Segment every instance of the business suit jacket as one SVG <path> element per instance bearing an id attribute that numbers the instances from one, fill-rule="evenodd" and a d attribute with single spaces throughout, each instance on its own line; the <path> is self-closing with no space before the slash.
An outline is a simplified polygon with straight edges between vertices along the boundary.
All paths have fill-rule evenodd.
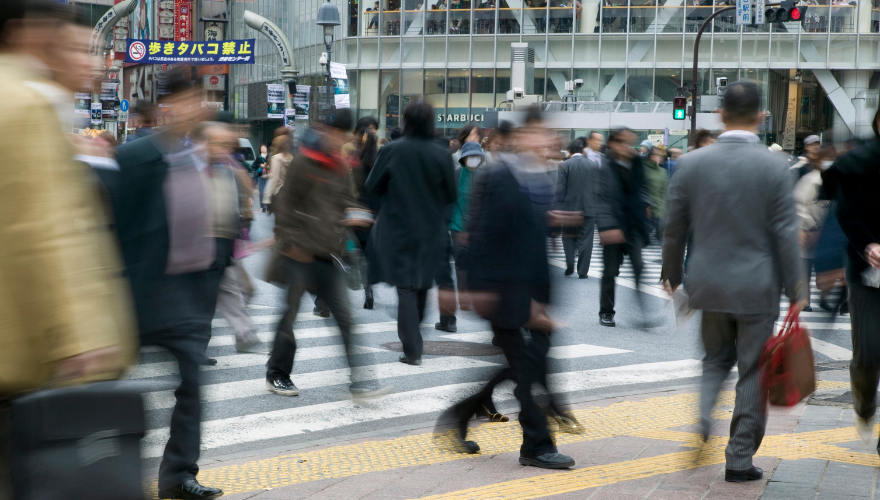
<path id="1" fill-rule="evenodd" d="M 561 162 L 558 170 L 557 199 L 561 210 L 582 212 L 586 218 L 593 218 L 596 213 L 597 192 L 601 166 L 581 155 Z"/>
<path id="2" fill-rule="evenodd" d="M 121 351 L 101 369 L 106 372 L 101 378 L 113 378 L 134 361 L 136 354 L 135 330 L 129 294 L 122 273 L 122 264 L 117 245 L 111 232 L 106 207 L 102 206 L 101 186 L 90 166 L 74 160 L 74 150 L 62 132 L 62 125 L 51 102 L 53 96 L 66 97 L 69 93 L 34 69 L 34 61 L 4 54 L 0 59 L 0 149 L 4 158 L 0 181 L 0 348 L 0 397 L 33 390 L 50 381 L 59 361 L 88 351 L 115 346 Z"/>
<path id="3" fill-rule="evenodd" d="M 627 240 L 647 243 L 648 235 L 646 229 L 646 209 L 648 205 L 645 184 L 645 173 L 641 158 L 637 156 L 632 159 L 630 189 L 626 191 L 621 166 L 617 165 L 610 155 L 604 155 L 602 167 L 600 171 L 596 214 L 597 218 L 597 228 L 599 232 L 618 229 L 623 231 Z"/>
<path id="4" fill-rule="evenodd" d="M 689 233 L 693 238 L 685 283 L 692 308 L 734 314 L 778 314 L 781 289 L 784 283 L 787 296 L 795 301 L 806 297 L 797 233 L 798 223 L 787 162 L 764 147 L 741 136 L 721 136 L 715 144 L 681 156 L 669 188 L 667 225 L 664 231 L 662 280 L 669 279 L 674 286 L 682 282 L 684 253 Z"/>
<path id="5" fill-rule="evenodd" d="M 445 247 L 444 238 L 448 238 L 448 224 L 452 205 L 457 198 L 453 164 L 449 152 L 432 140 L 406 137 L 380 147 L 375 164 L 363 186 L 378 207 L 376 222 L 371 231 L 367 252 L 371 282 L 385 282 L 394 286 L 424 290 L 431 288 L 437 264 Z"/>

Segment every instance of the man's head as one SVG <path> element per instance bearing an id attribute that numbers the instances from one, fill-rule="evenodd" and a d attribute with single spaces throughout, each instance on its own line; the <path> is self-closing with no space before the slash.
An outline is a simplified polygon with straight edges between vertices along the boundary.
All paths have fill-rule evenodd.
<path id="1" fill-rule="evenodd" d="M 634 148 L 637 140 L 637 135 L 631 129 L 625 128 L 619 128 L 611 131 L 608 138 L 608 147 L 611 151 L 612 155 L 615 159 L 632 159 L 637 154 Z"/>
<path id="2" fill-rule="evenodd" d="M 543 115 L 537 106 L 531 106 L 527 111 L 523 126 L 517 130 L 517 135 L 513 143 L 513 147 L 524 152 L 531 152 L 543 157 L 556 142 L 556 137 L 546 128 Z"/>
<path id="3" fill-rule="evenodd" d="M 589 137 L 588 145 L 593 151 L 598 152 L 601 150 L 604 143 L 604 137 L 601 133 L 597 132 L 592 132 Z"/>
<path id="4" fill-rule="evenodd" d="M 335 154 L 339 154 L 349 135 L 349 133 L 352 128 L 352 119 L 350 109 L 345 108 L 334 109 L 329 119 L 325 120 L 323 124 L 322 131 L 324 137 L 323 144 L 327 151 Z"/>
<path id="5" fill-rule="evenodd" d="M 208 161 L 212 163 L 225 161 L 227 157 L 235 151 L 238 146 L 238 139 L 234 131 L 228 124 L 217 122 L 201 122 L 193 128 L 190 135 L 193 142 L 203 145 L 207 153 Z"/>
<path id="6" fill-rule="evenodd" d="M 806 137 L 803 141 L 804 148 L 807 157 L 811 159 L 818 160 L 819 158 L 819 152 L 821 148 L 821 141 L 818 135 L 811 135 Z"/>
<path id="7" fill-rule="evenodd" d="M 427 102 L 420 100 L 416 100 L 409 103 L 403 113 L 403 135 L 407 137 L 424 139 L 429 140 L 434 137 L 434 110 Z"/>
<path id="8" fill-rule="evenodd" d="M 202 94 L 193 85 L 192 81 L 180 70 L 171 70 L 167 77 L 167 89 L 169 93 L 160 97 L 161 103 L 170 105 L 174 128 L 184 131 L 193 125 L 207 120 L 210 112 L 209 108 L 202 108 L 200 104 Z"/>
<path id="9" fill-rule="evenodd" d="M 586 146 L 585 142 L 581 138 L 577 138 L 569 143 L 568 148 L 569 153 L 573 155 L 576 154 L 582 154 Z"/>
<path id="10" fill-rule="evenodd" d="M 724 97 L 724 103 L 721 113 L 723 122 L 728 130 L 744 130 L 756 132 L 763 120 L 763 114 L 760 110 L 761 99 L 760 89 L 754 83 L 746 81 L 737 81 L 727 86 Z"/>
<path id="11" fill-rule="evenodd" d="M 140 126 L 153 126 L 155 118 L 155 105 L 145 100 L 140 100 L 133 109 L 133 114 L 138 116 L 140 121 Z"/>

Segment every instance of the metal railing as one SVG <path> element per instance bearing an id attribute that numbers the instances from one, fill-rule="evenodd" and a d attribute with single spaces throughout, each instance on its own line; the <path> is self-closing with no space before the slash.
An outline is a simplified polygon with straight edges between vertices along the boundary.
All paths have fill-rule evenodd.
<path id="1" fill-rule="evenodd" d="M 540 103 L 541 111 L 554 112 L 577 112 L 600 113 L 672 113 L 673 102 L 636 102 L 614 101 L 589 101 L 571 102 L 549 101 Z"/>

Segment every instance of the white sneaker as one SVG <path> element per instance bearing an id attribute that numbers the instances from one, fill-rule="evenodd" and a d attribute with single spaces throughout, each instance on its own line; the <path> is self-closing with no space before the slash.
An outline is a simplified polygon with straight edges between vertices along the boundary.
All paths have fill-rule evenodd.
<path id="1" fill-rule="evenodd" d="M 864 419 L 856 415 L 854 418 L 854 423 L 857 431 L 863 442 L 872 446 L 877 445 L 878 438 L 874 434 L 874 423 L 875 419 L 873 416 L 869 419 Z"/>

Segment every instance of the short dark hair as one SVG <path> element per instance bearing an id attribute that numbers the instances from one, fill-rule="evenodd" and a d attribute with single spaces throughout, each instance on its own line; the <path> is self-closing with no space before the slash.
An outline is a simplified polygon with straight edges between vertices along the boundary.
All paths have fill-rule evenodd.
<path id="1" fill-rule="evenodd" d="M 389 138 L 393 141 L 398 139 L 403 136 L 402 128 L 398 127 L 393 127 L 389 132 Z"/>
<path id="2" fill-rule="evenodd" d="M 374 126 L 377 130 L 379 126 L 377 119 L 371 116 L 365 116 L 358 119 L 355 126 L 355 133 L 362 134 L 368 130 L 370 126 Z"/>
<path id="3" fill-rule="evenodd" d="M 9 21 L 22 20 L 26 18 L 39 19 L 64 23 L 69 23 L 74 22 L 74 11 L 70 7 L 55 0 L 2 0 L 2 8 L 0 8 L 0 46 L 5 45 L 5 37 L 9 34 L 3 34 L 8 25 Z"/>
<path id="4" fill-rule="evenodd" d="M 570 142 L 567 149 L 572 154 L 578 153 L 582 153 L 586 146 L 586 142 L 581 138 L 577 138 Z"/>
<path id="5" fill-rule="evenodd" d="M 427 102 L 420 100 L 416 100 L 411 102 L 405 109 L 403 113 L 403 136 L 425 139 L 432 139 L 434 136 L 434 110 Z"/>
<path id="6" fill-rule="evenodd" d="M 733 123 L 741 124 L 753 122 L 757 117 L 761 103 L 761 96 L 760 91 L 757 85 L 748 81 L 737 81 L 727 86 L 724 96 L 723 109 L 726 119 Z"/>
<path id="7" fill-rule="evenodd" d="M 170 95 L 181 93 L 192 89 L 193 85 L 193 81 L 188 78 L 181 69 L 173 69 L 167 73 L 167 90 Z"/>
<path id="8" fill-rule="evenodd" d="M 537 105 L 532 105 L 527 108 L 524 123 L 525 126 L 537 126 L 541 125 L 544 121 L 541 111 Z"/>
<path id="9" fill-rule="evenodd" d="M 710 131 L 705 129 L 699 129 L 695 134 L 693 146 L 696 147 L 700 147 L 699 145 L 706 140 L 714 138 L 714 134 Z"/>
<path id="10" fill-rule="evenodd" d="M 511 121 L 503 120 L 498 124 L 497 130 L 498 134 L 502 137 L 508 137 L 512 132 L 514 127 Z"/>
<path id="11" fill-rule="evenodd" d="M 880 138 L 880 129 L 878 129 L 878 121 L 880 121 L 880 109 L 878 109 L 877 113 L 876 113 L 872 123 L 872 129 L 874 132 L 876 137 Z"/>
<path id="12" fill-rule="evenodd" d="M 611 143 L 612 142 L 618 142 L 622 141 L 621 136 L 626 133 L 635 133 L 627 127 L 620 127 L 614 129 L 610 132 L 608 137 L 607 142 Z"/>
<path id="13" fill-rule="evenodd" d="M 460 129 L 458 133 L 457 138 L 460 144 L 464 144 L 467 138 L 475 128 L 479 130 L 479 127 L 475 123 L 471 122 L 465 125 Z"/>
<path id="14" fill-rule="evenodd" d="M 332 110 L 329 118 L 325 119 L 325 125 L 329 126 L 329 127 L 347 131 L 351 130 L 352 126 L 352 118 L 350 108 L 336 108 Z"/>
<path id="15" fill-rule="evenodd" d="M 148 101 L 142 99 L 134 106 L 133 110 L 133 114 L 139 115 L 143 123 L 147 124 L 151 124 L 154 122 L 155 114 L 155 105 Z"/>

